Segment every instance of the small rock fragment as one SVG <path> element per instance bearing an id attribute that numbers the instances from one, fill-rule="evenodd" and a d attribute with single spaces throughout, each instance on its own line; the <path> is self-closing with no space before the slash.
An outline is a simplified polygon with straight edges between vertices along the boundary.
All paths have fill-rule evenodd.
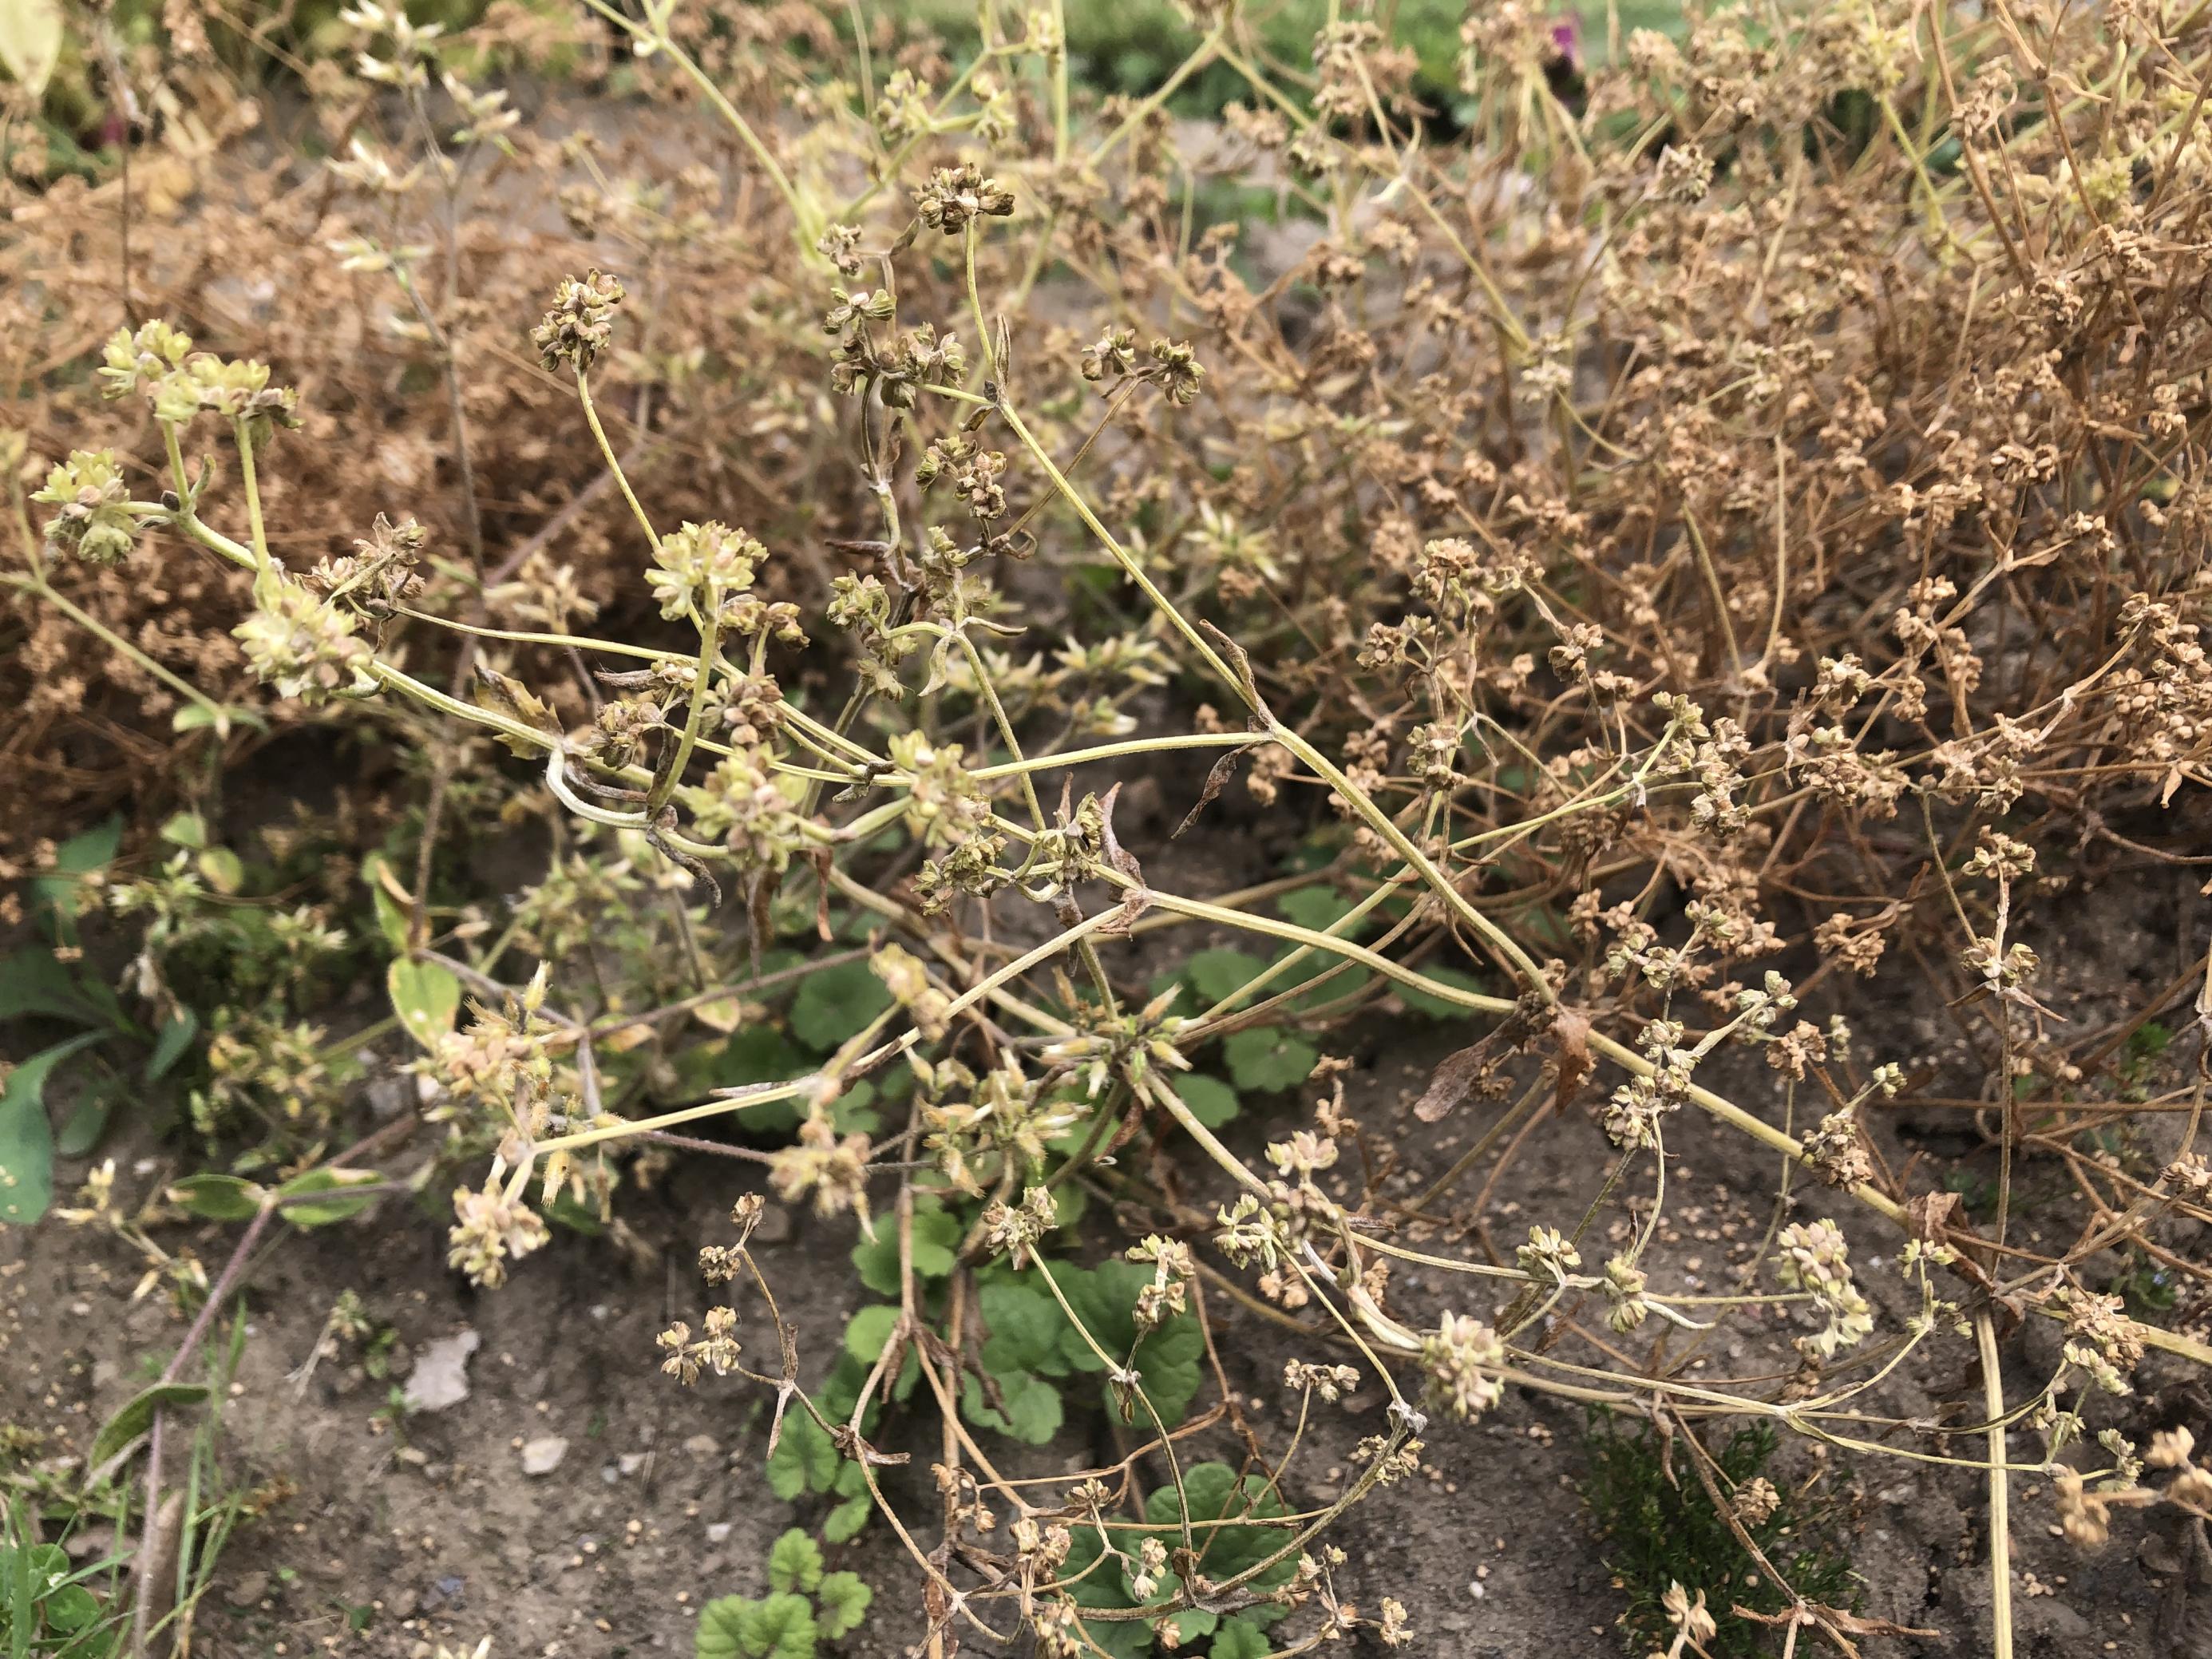
<path id="1" fill-rule="evenodd" d="M 521 1468 L 526 1475 L 538 1477 L 548 1475 L 559 1467 L 568 1449 L 568 1441 L 561 1436 L 545 1436 L 531 1439 L 526 1443 L 521 1450 Z"/>
<path id="2" fill-rule="evenodd" d="M 422 1349 L 404 1386 L 403 1398 L 409 1410 L 417 1413 L 433 1413 L 446 1410 L 466 1399 L 471 1389 L 466 1371 L 470 1358 L 481 1346 L 481 1338 L 471 1328 L 431 1342 Z"/>

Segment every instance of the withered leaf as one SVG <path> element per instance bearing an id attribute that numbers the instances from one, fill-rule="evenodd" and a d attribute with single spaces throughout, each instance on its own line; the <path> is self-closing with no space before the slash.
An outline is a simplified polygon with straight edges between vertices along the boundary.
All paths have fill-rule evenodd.
<path id="1" fill-rule="evenodd" d="M 1425 1091 L 1414 1105 L 1415 1118 L 1426 1124 L 1439 1121 L 1461 1105 L 1490 1062 L 1492 1054 L 1498 1046 L 1498 1031 L 1493 1031 L 1484 1038 L 1447 1056 L 1437 1067 Z"/>

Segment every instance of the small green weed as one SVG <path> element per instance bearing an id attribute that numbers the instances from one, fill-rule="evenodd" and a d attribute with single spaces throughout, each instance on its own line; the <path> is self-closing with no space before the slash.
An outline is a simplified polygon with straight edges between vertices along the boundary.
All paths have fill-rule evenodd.
<path id="1" fill-rule="evenodd" d="M 1735 1605 L 1765 1613 L 1790 1607 L 1791 1596 L 1761 1571 L 1711 1501 L 1691 1461 L 1695 1454 L 1678 1443 L 1669 1450 L 1649 1422 L 1629 1432 L 1607 1411 L 1591 1413 L 1585 1441 L 1587 1470 L 1580 1491 L 1606 1545 L 1606 1564 L 1629 1601 L 1620 1622 L 1632 1652 L 1666 1649 L 1674 1632 L 1662 1601 L 1673 1583 L 1704 1594 L 1718 1632 L 1705 1646 L 1715 1659 L 1763 1655 L 1771 1648 L 1771 1627 L 1729 1614 Z M 1765 1475 L 1778 1443 L 1773 1429 L 1763 1422 L 1738 1431 L 1715 1450 L 1716 1484 L 1735 1501 L 1744 1530 L 1800 1597 L 1849 1611 L 1858 1606 L 1863 1586 L 1851 1566 L 1844 1535 L 1844 1517 L 1834 1498 L 1783 1488 Z"/>
<path id="2" fill-rule="evenodd" d="M 843 1637 L 860 1627 L 873 1599 L 872 1589 L 852 1571 L 826 1572 L 820 1547 L 801 1528 L 785 1532 L 771 1548 L 767 1565 L 769 1594 L 760 1600 L 730 1595 L 708 1602 L 701 1611 L 695 1639 L 696 1659 L 813 1659 L 819 1642 Z"/>
<path id="3" fill-rule="evenodd" d="M 115 1563 L 105 1559 L 78 1568 L 61 1546 L 40 1541 L 35 1513 L 27 1504 L 10 1503 L 0 1514 L 0 1646 L 17 1659 L 33 1655 L 74 1659 L 103 1659 L 117 1648 L 124 1621 L 114 1610 Z"/>

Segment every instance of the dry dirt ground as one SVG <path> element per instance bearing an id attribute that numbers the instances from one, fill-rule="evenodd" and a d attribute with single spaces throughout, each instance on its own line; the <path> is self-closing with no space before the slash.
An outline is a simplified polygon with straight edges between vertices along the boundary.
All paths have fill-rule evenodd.
<path id="1" fill-rule="evenodd" d="M 765 1483 L 763 1398 L 733 1379 L 684 1390 L 658 1374 L 653 1339 L 670 1318 L 699 1316 L 696 1249 L 726 1237 L 731 1201 L 759 1183 L 751 1166 L 692 1156 L 623 1206 L 638 1248 L 562 1233 L 497 1292 L 475 1292 L 445 1265 L 443 1220 L 394 1200 L 358 1222 L 279 1241 L 252 1277 L 249 1331 L 227 1420 L 234 1478 L 295 1481 L 297 1493 L 237 1535 L 196 1635 L 205 1655 L 420 1655 L 491 1635 L 499 1659 L 608 1659 L 638 1650 L 689 1655 L 696 1607 L 718 1594 L 762 1592 L 766 1547 L 787 1526 L 817 1524 L 828 1499 L 779 1502 Z M 1620 1601 L 1580 1499 L 1582 1408 L 1516 1389 L 1477 1427 L 1431 1426 L 1423 1478 L 1378 1493 L 1343 1522 L 1349 1589 L 1364 1606 L 1388 1593 L 1407 1605 L 1426 1653 L 1490 1659 L 1618 1653 Z M 49 1431 L 47 1456 L 82 1453 L 97 1425 L 173 1346 L 183 1328 L 158 1297 L 126 1301 L 141 1264 L 120 1242 L 53 1224 L 0 1235 L 0 1417 Z M 1845 1499 L 1868 1613 L 1941 1633 L 1870 1652 L 1989 1653 L 1985 1487 L 1975 1473 L 1885 1457 L 1817 1460 L 1792 1446 L 1779 1466 L 1795 1481 L 1817 1477 Z M 2025 1477 L 2014 1487 L 2017 1650 L 2035 1659 L 2212 1654 L 2212 1617 L 2168 1522 L 2120 1511 L 2109 1545 L 2085 1553 L 2058 1540 L 2049 1486 Z M 2129 1014 L 2204 946 L 2200 902 L 2168 873 L 2112 869 L 2041 914 L 2069 918 L 2057 1000 L 2085 1030 Z M 1717 1287 L 1771 1224 L 1775 1169 L 1723 1129 L 1686 1115 L 1671 1129 L 1670 1223 L 1659 1236 L 1655 1289 Z M 1439 1023 L 1377 1017 L 1326 1039 L 1357 1061 L 1346 1099 L 1373 1149 L 1397 1158 L 1393 1192 L 1418 1191 L 1481 1128 L 1485 1108 L 1425 1128 L 1409 1112 L 1431 1070 L 1467 1033 Z M 848 1264 L 851 1224 L 772 1210 L 760 1260 L 798 1328 L 810 1382 L 826 1369 L 860 1291 Z M 1593 1196 L 1603 1146 L 1595 1125 L 1577 1112 L 1547 1126 L 1449 1248 L 1479 1249 L 1483 1229 L 1508 1252 L 1532 1219 L 1572 1221 Z M 1226 1379 L 1257 1427 L 1282 1431 L 1284 1358 L 1334 1357 L 1213 1294 L 1206 1304 Z M 870 1622 L 833 1651 L 887 1656 L 920 1634 L 918 1576 L 879 1522 L 830 1557 L 875 1586 Z M 1930 1423 L 1973 1421 L 1981 1389 L 1970 1342 L 1941 1336 L 1884 1388 L 1871 1409 Z M 1922 1190 L 1980 1157 L 1960 1115 L 1923 1109 L 1881 1121 L 1880 1150 Z M 1935 1002 L 1846 1007 L 1866 1053 L 1955 1064 L 1952 1016 Z M 1300 1504 L 1328 1497 L 1355 1441 L 1379 1426 L 1381 1395 L 1370 1378 L 1345 1411 L 1322 1415 L 1287 1485 Z M 433 1343 L 473 1333 L 465 1401 L 392 1424 L 386 1396 Z M 344 1354 L 307 1369 L 333 1297 L 347 1288 L 398 1333 L 386 1380 Z M 2135 1432 L 2182 1421 L 2212 1440 L 2212 1405 L 2200 1380 L 2154 1361 L 2119 1418 Z M 1696 1351 L 1688 1377 L 1786 1372 L 1794 1325 L 1780 1317 Z M 1889 1331 L 1912 1309 L 1891 1262 L 1900 1239 L 1854 1218 L 1862 1279 Z M 2032 1321 L 2006 1345 L 2008 1397 L 2030 1393 L 2057 1362 L 2052 1328 Z M 911 1413 L 881 1437 L 918 1455 L 891 1482 L 921 1515 L 936 1425 Z M 1417 1273 L 1393 1283 L 1403 1317 L 1493 1309 Z M 1210 1168 L 1180 1158 L 1152 1172 L 1190 1204 L 1219 1198 Z M 168 1239 L 220 1265 L 234 1230 L 206 1225 Z M 175 1171 L 158 1150 L 124 1162 L 125 1185 L 141 1192 Z M 1723 1080 L 1778 1114 L 1773 1074 L 1748 1066 Z M 556 1468 L 527 1474 L 524 1447 L 555 1436 L 568 1443 Z M 1186 859 L 1220 858 L 1240 830 L 1231 812 Z M 1961 1436 L 1940 1449 L 1975 1457 L 1979 1439 Z M 1267 1124 L 1236 1124 L 1255 1149 Z"/>

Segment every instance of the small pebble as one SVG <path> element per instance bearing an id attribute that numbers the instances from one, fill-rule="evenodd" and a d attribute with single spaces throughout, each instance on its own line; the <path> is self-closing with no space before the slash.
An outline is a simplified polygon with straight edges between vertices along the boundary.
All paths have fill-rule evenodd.
<path id="1" fill-rule="evenodd" d="M 557 1468 L 564 1458 L 568 1449 L 568 1441 L 561 1436 L 545 1436 L 527 1440 L 521 1449 L 521 1468 L 526 1475 L 535 1477 L 549 1475 Z"/>

